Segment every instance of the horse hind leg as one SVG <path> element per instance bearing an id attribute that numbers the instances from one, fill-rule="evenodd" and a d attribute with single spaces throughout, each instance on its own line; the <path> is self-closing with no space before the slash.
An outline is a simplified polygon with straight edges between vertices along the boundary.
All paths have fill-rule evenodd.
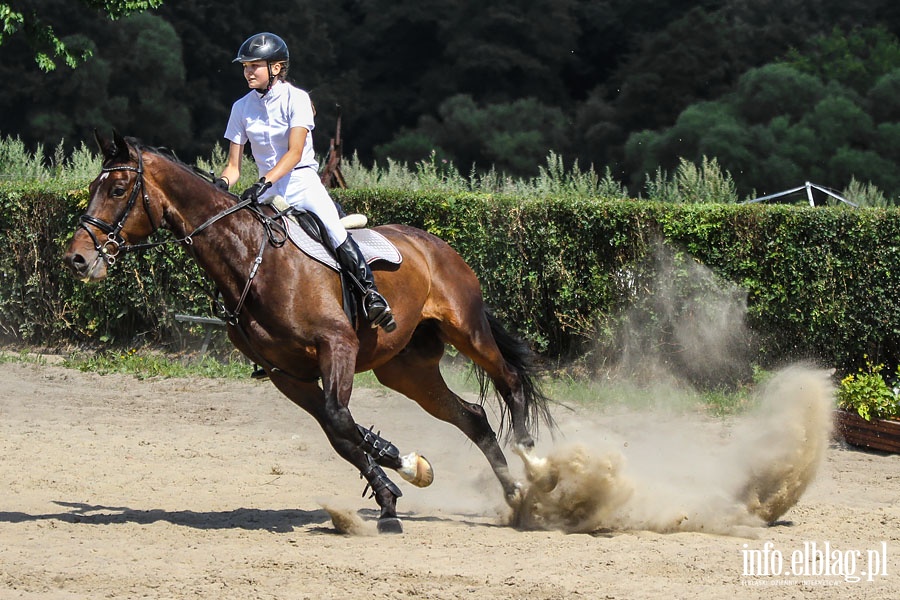
<path id="1" fill-rule="evenodd" d="M 444 346 L 442 341 L 436 337 L 428 342 L 420 334 L 406 350 L 390 361 L 374 370 L 376 376 L 382 384 L 399 392 L 415 401 L 432 416 L 456 426 L 482 451 L 501 485 L 508 503 L 515 506 L 521 498 L 521 486 L 511 475 L 508 464 L 482 406 L 465 401 L 449 389 L 441 374 L 439 365 Z"/>
<path id="2" fill-rule="evenodd" d="M 524 342 L 503 328 L 499 321 L 482 308 L 478 310 L 473 309 L 468 313 L 470 317 L 454 327 L 442 326 L 442 333 L 448 341 L 475 364 L 481 386 L 481 395 L 484 400 L 488 391 L 487 376 L 507 408 L 510 419 L 510 428 L 517 446 L 530 451 L 535 445 L 530 429 L 537 426 L 537 420 L 542 419 L 552 430 L 554 423 L 548 408 L 549 401 L 542 392 L 534 379 L 533 352 Z"/>

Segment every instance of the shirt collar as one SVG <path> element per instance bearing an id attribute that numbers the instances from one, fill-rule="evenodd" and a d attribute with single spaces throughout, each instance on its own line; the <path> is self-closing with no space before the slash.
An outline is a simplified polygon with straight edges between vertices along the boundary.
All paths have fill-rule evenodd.
<path id="1" fill-rule="evenodd" d="M 276 80 L 271 89 L 264 95 L 259 98 L 263 101 L 269 101 L 274 100 L 279 98 L 285 94 L 288 86 L 285 82 L 280 80 Z"/>

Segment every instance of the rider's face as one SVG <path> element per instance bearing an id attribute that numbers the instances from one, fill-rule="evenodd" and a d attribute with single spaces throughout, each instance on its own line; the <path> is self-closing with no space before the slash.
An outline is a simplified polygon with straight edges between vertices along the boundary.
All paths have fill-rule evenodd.
<path id="1" fill-rule="evenodd" d="M 266 67 L 266 61 L 262 60 L 254 60 L 253 62 L 241 63 L 244 67 L 244 77 L 247 81 L 247 85 L 252 89 L 263 90 L 267 88 L 269 84 L 269 71 Z M 272 75 L 277 75 L 281 70 L 281 64 L 276 63 L 272 65 Z"/>
<path id="2" fill-rule="evenodd" d="M 242 63 L 244 76 L 248 83 L 248 86 L 252 89 L 265 89 L 268 85 L 268 80 L 269 76 L 266 61 L 255 61 Z"/>

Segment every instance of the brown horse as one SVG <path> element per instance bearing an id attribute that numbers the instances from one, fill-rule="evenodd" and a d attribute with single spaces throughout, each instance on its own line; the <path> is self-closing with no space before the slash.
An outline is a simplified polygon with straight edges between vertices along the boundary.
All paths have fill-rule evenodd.
<path id="1" fill-rule="evenodd" d="M 115 134 L 111 141 L 97 136 L 104 160 L 101 174 L 90 184 L 90 201 L 64 257 L 73 274 L 85 281 L 101 281 L 118 254 L 155 245 L 142 242 L 159 229 L 167 229 L 209 276 L 221 293 L 230 339 L 242 353 L 265 368 L 277 389 L 316 418 L 336 452 L 362 472 L 380 508 L 379 531 L 401 532 L 395 504 L 401 492 L 380 467 L 392 468 L 414 485 L 427 486 L 434 477 L 429 463 L 414 453 L 403 455 L 379 435 L 356 424 L 349 409 L 354 373 L 372 370 L 381 383 L 410 397 L 435 417 L 455 425 L 482 450 L 500 482 L 509 503 L 514 506 L 522 495 L 482 407 L 486 394 L 485 375 L 492 382 L 516 445 L 527 450 L 534 446 L 528 429 L 539 417 L 552 427 L 547 399 L 535 385 L 531 350 L 487 312 L 475 273 L 447 243 L 428 233 L 408 226 L 390 225 L 375 228 L 401 251 L 402 263 L 389 269 L 375 269 L 377 284 L 392 306 L 398 327 L 390 333 L 366 326 L 356 329 L 342 307 L 340 278 L 333 270 L 307 257 L 290 244 L 277 244 L 271 231 L 280 227 L 273 208 L 237 201 L 187 166 L 157 150 Z M 449 389 L 438 366 L 448 342 L 472 360 L 482 380 L 481 404 L 468 403 Z"/>

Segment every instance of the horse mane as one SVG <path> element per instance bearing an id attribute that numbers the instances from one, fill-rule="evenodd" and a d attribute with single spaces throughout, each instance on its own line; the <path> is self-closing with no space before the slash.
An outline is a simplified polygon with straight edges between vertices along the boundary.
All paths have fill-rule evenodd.
<path id="1" fill-rule="evenodd" d="M 186 163 L 179 158 L 173 149 L 166 147 L 152 146 L 134 137 L 126 137 L 125 141 L 138 152 L 147 152 L 167 159 L 176 165 L 186 170 L 193 175 L 198 177 L 210 183 L 215 179 L 211 172 L 205 172 L 197 166 Z"/>

